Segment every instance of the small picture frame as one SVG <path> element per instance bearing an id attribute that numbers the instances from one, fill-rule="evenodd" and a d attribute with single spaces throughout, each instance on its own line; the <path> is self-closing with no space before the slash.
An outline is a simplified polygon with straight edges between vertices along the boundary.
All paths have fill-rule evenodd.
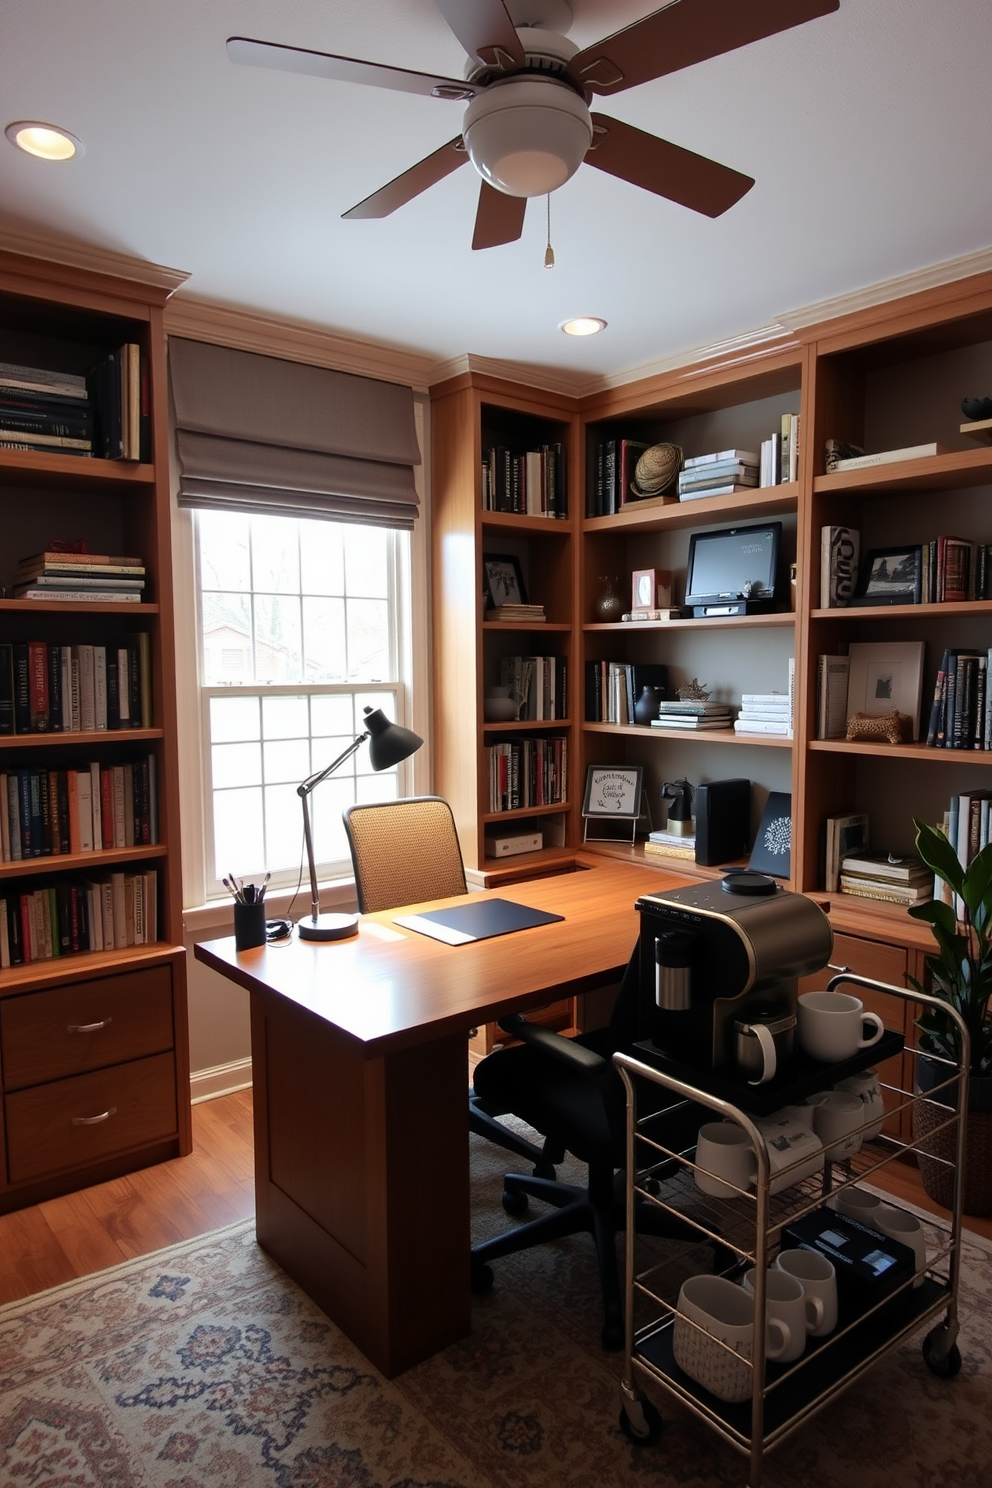
<path id="1" fill-rule="evenodd" d="M 924 655 L 924 641 L 904 642 L 853 642 L 849 648 L 850 663 L 847 702 L 848 719 L 858 713 L 883 715 L 896 711 L 913 719 L 913 739 L 919 739 Z"/>
<path id="2" fill-rule="evenodd" d="M 519 560 L 514 554 L 484 554 L 482 561 L 486 610 L 506 604 L 527 604 L 525 587 Z"/>
<path id="3" fill-rule="evenodd" d="M 671 607 L 671 571 L 658 568 L 647 568 L 632 571 L 632 590 L 631 611 L 635 613 Z"/>
<path id="4" fill-rule="evenodd" d="M 636 820 L 641 812 L 643 767 L 627 767 L 589 766 L 582 809 L 583 817 L 604 817 Z"/>
<path id="5" fill-rule="evenodd" d="M 855 606 L 920 604 L 922 563 L 920 546 L 905 545 L 897 547 L 872 549 L 868 551 L 859 567 L 858 582 L 853 601 Z"/>

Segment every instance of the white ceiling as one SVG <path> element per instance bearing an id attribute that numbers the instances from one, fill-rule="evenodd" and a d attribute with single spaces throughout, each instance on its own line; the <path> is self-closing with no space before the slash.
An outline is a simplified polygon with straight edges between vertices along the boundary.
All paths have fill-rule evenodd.
<path id="1" fill-rule="evenodd" d="M 0 141 L 0 231 L 56 235 L 190 272 L 183 293 L 405 348 L 442 362 L 465 353 L 532 364 L 561 378 L 608 376 L 768 324 L 782 313 L 992 246 L 988 161 L 992 134 L 992 8 L 987 0 L 841 0 L 840 12 L 600 102 L 604 112 L 753 175 L 756 187 L 720 220 L 702 217 L 586 166 L 550 200 L 556 268 L 544 269 L 545 203 L 532 201 L 520 242 L 480 252 L 470 250 L 479 180 L 468 165 L 383 221 L 343 222 L 341 213 L 459 132 L 462 104 L 231 65 L 224 44 L 232 33 L 461 77 L 466 55 L 431 0 L 4 0 L 0 10 L 0 128 L 19 118 L 58 123 L 84 140 L 86 155 L 70 164 L 40 163 Z M 658 0 L 573 0 L 572 40 L 583 46 L 659 8 Z M 579 313 L 603 316 L 610 327 L 599 337 L 574 342 L 557 331 L 560 320 Z"/>

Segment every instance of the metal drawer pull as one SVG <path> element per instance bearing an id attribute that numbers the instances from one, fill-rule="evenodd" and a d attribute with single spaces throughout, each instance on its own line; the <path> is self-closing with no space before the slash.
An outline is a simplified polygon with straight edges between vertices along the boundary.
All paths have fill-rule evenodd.
<path id="1" fill-rule="evenodd" d="M 67 1032 L 71 1034 L 78 1033 L 85 1034 L 94 1033 L 103 1029 L 110 1025 L 113 1020 L 110 1016 L 105 1019 L 85 1025 L 67 1025 Z"/>
<path id="2" fill-rule="evenodd" d="M 116 1107 L 111 1107 L 99 1115 L 88 1117 L 75 1117 L 71 1118 L 71 1123 L 75 1126 L 90 1126 L 102 1123 L 107 1120 L 116 1113 Z"/>

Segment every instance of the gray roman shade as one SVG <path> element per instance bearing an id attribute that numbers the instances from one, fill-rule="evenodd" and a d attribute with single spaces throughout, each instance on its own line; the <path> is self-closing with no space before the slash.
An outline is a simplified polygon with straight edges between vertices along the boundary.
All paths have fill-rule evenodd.
<path id="1" fill-rule="evenodd" d="M 418 504 L 412 468 L 420 462 L 410 387 L 179 337 L 169 337 L 169 357 L 180 469 L 180 506 L 311 517 L 412 529 Z"/>

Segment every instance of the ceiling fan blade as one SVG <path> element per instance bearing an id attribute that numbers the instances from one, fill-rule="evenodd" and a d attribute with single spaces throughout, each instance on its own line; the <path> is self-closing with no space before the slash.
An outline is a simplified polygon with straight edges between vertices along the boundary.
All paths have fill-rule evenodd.
<path id="1" fill-rule="evenodd" d="M 505 69 L 509 65 L 523 66 L 525 59 L 523 47 L 502 0 L 434 0 L 437 7 L 453 32 L 471 57 L 476 57 L 489 66 Z"/>
<path id="2" fill-rule="evenodd" d="M 471 83 L 442 76 L 411 71 L 370 62 L 240 37 L 230 37 L 226 43 L 229 59 L 238 64 L 271 69 L 429 96 L 465 101 L 474 97 L 478 89 Z"/>
<path id="3" fill-rule="evenodd" d="M 754 184 L 753 179 L 712 160 L 604 115 L 593 112 L 593 143 L 584 159 L 586 163 L 653 193 L 708 216 L 717 217 L 734 205 Z"/>
<path id="4" fill-rule="evenodd" d="M 467 162 L 469 158 L 459 135 L 341 215 L 347 219 L 381 218 L 389 215 Z"/>
<path id="5" fill-rule="evenodd" d="M 570 63 L 569 72 L 594 94 L 614 93 L 675 72 L 703 60 L 718 56 L 839 9 L 839 0 L 678 0 L 580 52 Z"/>
<path id="6" fill-rule="evenodd" d="M 473 250 L 488 248 L 518 240 L 522 234 L 527 198 L 510 196 L 495 189 L 482 180 L 472 243 Z"/>

